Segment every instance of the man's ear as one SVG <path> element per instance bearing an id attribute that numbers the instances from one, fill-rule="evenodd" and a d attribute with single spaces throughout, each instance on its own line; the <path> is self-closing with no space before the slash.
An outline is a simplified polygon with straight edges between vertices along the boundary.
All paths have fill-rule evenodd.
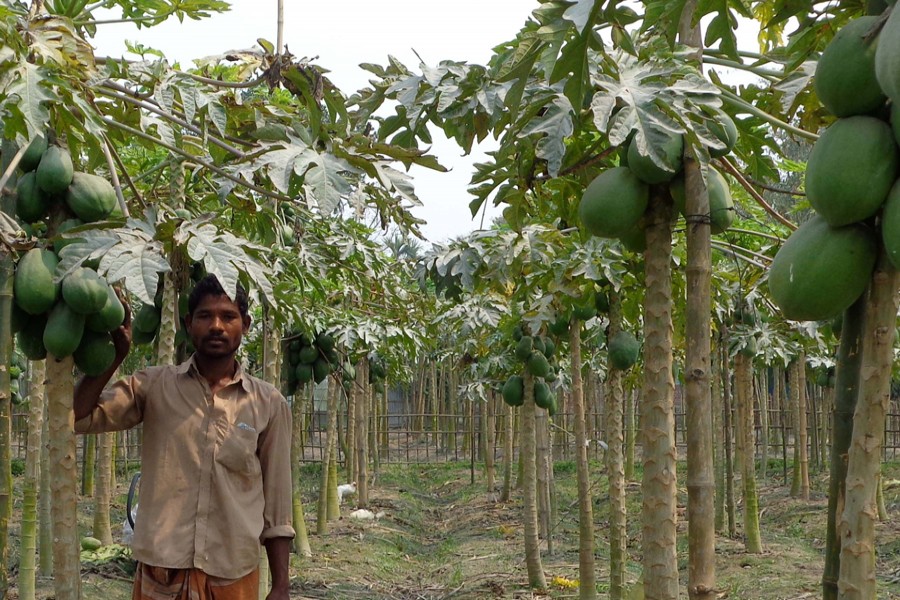
<path id="1" fill-rule="evenodd" d="M 243 333 L 246 334 L 250 331 L 249 330 L 251 323 L 251 318 L 249 314 L 242 317 L 243 324 Z"/>

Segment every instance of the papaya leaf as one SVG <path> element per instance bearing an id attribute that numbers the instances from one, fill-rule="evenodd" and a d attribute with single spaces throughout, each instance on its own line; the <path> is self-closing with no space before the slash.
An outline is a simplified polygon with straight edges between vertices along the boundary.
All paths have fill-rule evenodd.
<path id="1" fill-rule="evenodd" d="M 421 202 L 415 193 L 412 178 L 408 175 L 391 167 L 386 163 L 378 162 L 374 162 L 373 165 L 375 167 L 379 181 L 384 188 L 390 192 L 395 192 L 411 203 L 416 206 L 422 206 Z"/>
<path id="2" fill-rule="evenodd" d="M 790 112 L 794 106 L 795 102 L 800 95 L 810 89 L 817 65 L 817 61 L 810 60 L 805 62 L 796 69 L 792 71 L 782 80 L 773 86 L 773 89 L 781 93 L 781 106 L 785 112 Z"/>
<path id="3" fill-rule="evenodd" d="M 12 104 L 16 106 L 24 118 L 30 139 L 45 131 L 50 116 L 47 104 L 59 101 L 59 98 L 48 85 L 48 75 L 43 68 L 28 62 L 21 62 L 16 70 L 16 76 L 12 83 L 6 90 L 7 98 L 4 104 Z"/>
<path id="4" fill-rule="evenodd" d="M 269 54 L 275 54 L 275 46 L 269 41 L 263 38 L 257 38 L 257 43 Z"/>
<path id="5" fill-rule="evenodd" d="M 193 261 L 203 263 L 207 273 L 215 274 L 225 290 L 235 290 L 241 274 L 246 275 L 256 286 L 266 300 L 273 304 L 277 304 L 271 282 L 265 273 L 272 270 L 271 265 L 265 265 L 251 253 L 260 256 L 267 255 L 268 249 L 237 237 L 227 232 L 219 231 L 213 224 L 207 223 L 197 225 L 185 221 L 175 233 L 174 240 L 178 245 L 184 246 L 189 257 Z"/>
<path id="6" fill-rule="evenodd" d="M 574 24 L 579 33 L 583 33 L 588 26 L 593 24 L 593 16 L 596 14 L 594 9 L 598 7 L 596 0 L 575 0 L 570 2 L 571 6 L 568 7 L 563 14 L 563 18 Z M 604 4 L 601 0 L 600 5 Z"/>
<path id="7" fill-rule="evenodd" d="M 60 279 L 87 260 L 99 260 L 98 272 L 110 282 L 124 281 L 125 288 L 145 303 L 152 303 L 157 289 L 159 274 L 171 270 L 163 254 L 162 244 L 148 235 L 145 230 L 134 228 L 105 229 L 97 229 L 79 232 L 77 241 L 66 246 L 60 253 L 60 262 L 57 268 L 56 278 Z"/>
<path id="8" fill-rule="evenodd" d="M 683 65 L 667 60 L 639 61 L 636 57 L 620 52 L 611 58 L 615 64 L 614 75 L 600 74 L 593 80 L 598 89 L 591 101 L 595 127 L 608 134 L 611 146 L 622 145 L 633 131 L 639 153 L 651 158 L 654 163 L 664 168 L 670 168 L 660 150 L 661 145 L 674 134 L 681 134 L 689 127 L 693 116 L 702 116 L 704 107 L 716 107 L 720 105 L 718 89 L 694 71 L 685 69 Z"/>
<path id="9" fill-rule="evenodd" d="M 554 178 L 559 172 L 565 152 L 565 139 L 572 135 L 574 128 L 572 116 L 573 110 L 568 98 L 563 95 L 558 95 L 551 103 L 546 106 L 546 110 L 542 116 L 529 122 L 520 135 L 525 136 L 536 134 L 542 134 L 541 138 L 536 145 L 535 152 L 536 156 L 547 161 L 549 175 Z"/>
<path id="10" fill-rule="evenodd" d="M 210 98 L 210 99 L 206 106 L 209 119 L 211 120 L 220 134 L 225 135 L 227 134 L 227 113 L 223 105 L 218 97 L 215 96 Z"/>
<path id="11" fill-rule="evenodd" d="M 301 176 L 312 161 L 318 154 L 296 138 L 292 138 L 293 143 L 288 147 L 268 152 L 261 157 L 257 163 L 260 167 L 264 168 L 266 173 L 278 191 L 284 194 L 288 192 L 292 175 L 296 173 Z"/>
<path id="12" fill-rule="evenodd" d="M 304 189 L 311 198 L 315 200 L 322 214 L 330 214 L 335 210 L 343 195 L 350 193 L 352 188 L 349 181 L 345 178 L 344 173 L 358 173 L 358 171 L 345 160 L 337 158 L 330 154 L 321 153 L 311 160 L 311 165 L 304 175 Z"/>

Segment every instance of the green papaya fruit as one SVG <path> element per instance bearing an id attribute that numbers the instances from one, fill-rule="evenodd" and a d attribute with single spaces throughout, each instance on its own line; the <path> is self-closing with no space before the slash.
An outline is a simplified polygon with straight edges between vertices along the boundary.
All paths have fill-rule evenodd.
<path id="1" fill-rule="evenodd" d="M 57 358 L 64 358 L 72 355 L 80 343 L 83 336 L 85 321 L 85 316 L 72 310 L 66 302 L 57 302 L 51 310 L 49 314 L 43 336 L 44 346 L 49 354 Z"/>
<path id="2" fill-rule="evenodd" d="M 39 134 L 30 140 L 25 152 L 20 160 L 19 167 L 23 172 L 33 172 L 38 166 L 42 156 L 48 147 L 48 140 L 46 135 Z"/>
<path id="3" fill-rule="evenodd" d="M 114 209 L 118 205 L 118 201 L 115 190 L 111 184 L 104 178 L 92 174 L 76 172 L 66 192 L 65 202 L 78 218 L 87 223 L 103 220 L 110 216 Z"/>
<path id="4" fill-rule="evenodd" d="M 59 284 L 53 282 L 58 262 L 56 255 L 51 251 L 38 248 L 33 248 L 24 254 L 18 262 L 14 277 L 14 298 L 19 307 L 28 314 L 35 315 L 45 312 L 53 306 L 59 294 Z"/>
<path id="5" fill-rule="evenodd" d="M 108 300 L 109 292 L 109 287 L 105 280 L 95 271 L 80 266 L 63 278 L 61 291 L 63 299 L 74 311 L 84 315 L 95 313 L 102 309 Z"/>
<path id="6" fill-rule="evenodd" d="M 51 195 L 62 194 L 69 186 L 73 180 L 74 169 L 71 156 L 68 150 L 56 145 L 51 145 L 45 151 L 35 172 L 37 185 L 44 192 Z"/>
<path id="7" fill-rule="evenodd" d="M 29 224 L 42 219 L 46 215 L 50 208 L 51 202 L 47 195 L 38 188 L 35 174 L 31 171 L 21 176 L 16 183 L 16 205 L 15 209 L 16 215 L 22 221 Z"/>
<path id="8" fill-rule="evenodd" d="M 86 375 L 96 377 L 108 369 L 114 362 L 116 353 L 112 338 L 108 333 L 102 333 L 87 331 L 83 334 L 81 341 L 73 353 L 74 365 Z"/>
<path id="9" fill-rule="evenodd" d="M 125 315 L 125 309 L 112 286 L 106 284 L 106 301 L 99 311 L 93 313 L 88 315 L 86 321 L 86 327 L 91 330 L 97 332 L 108 332 L 117 328 L 123 323 Z"/>
<path id="10" fill-rule="evenodd" d="M 511 375 L 504 384 L 501 391 L 501 395 L 505 403 L 510 406 L 522 406 L 524 402 L 524 382 L 522 377 L 518 375 Z"/>
<path id="11" fill-rule="evenodd" d="M 47 320 L 44 315 L 40 315 L 30 317 L 23 327 L 16 335 L 16 346 L 21 352 L 26 357 L 30 360 L 41 360 L 47 357 L 47 352 L 43 342 L 43 335 Z"/>

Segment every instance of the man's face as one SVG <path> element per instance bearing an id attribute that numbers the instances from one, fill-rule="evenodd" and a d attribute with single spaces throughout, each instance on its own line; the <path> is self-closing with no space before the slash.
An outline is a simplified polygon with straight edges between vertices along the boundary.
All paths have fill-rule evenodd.
<path id="1" fill-rule="evenodd" d="M 243 334 L 248 331 L 250 323 L 250 316 L 242 317 L 238 306 L 225 295 L 207 295 L 200 302 L 192 314 L 187 315 L 186 320 L 187 331 L 198 354 L 212 358 L 219 358 L 233 356 L 241 344 Z"/>

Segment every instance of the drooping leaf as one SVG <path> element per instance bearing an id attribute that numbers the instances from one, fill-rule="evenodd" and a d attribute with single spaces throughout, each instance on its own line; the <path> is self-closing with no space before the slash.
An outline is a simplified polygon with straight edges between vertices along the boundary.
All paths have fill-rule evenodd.
<path id="1" fill-rule="evenodd" d="M 565 141 L 573 132 L 572 106 L 566 96 L 558 95 L 553 101 L 545 106 L 545 111 L 542 116 L 529 122 L 522 131 L 522 135 L 542 134 L 542 136 L 536 145 L 536 157 L 547 161 L 549 175 L 554 178 L 559 172 L 565 152 Z"/>
<path id="2" fill-rule="evenodd" d="M 23 116 L 30 138 L 43 133 L 46 129 L 50 117 L 48 105 L 60 99 L 49 86 L 48 75 L 40 66 L 27 62 L 21 62 L 16 69 L 13 81 L 6 91 L 8 96 L 4 104 L 13 104 Z"/>

